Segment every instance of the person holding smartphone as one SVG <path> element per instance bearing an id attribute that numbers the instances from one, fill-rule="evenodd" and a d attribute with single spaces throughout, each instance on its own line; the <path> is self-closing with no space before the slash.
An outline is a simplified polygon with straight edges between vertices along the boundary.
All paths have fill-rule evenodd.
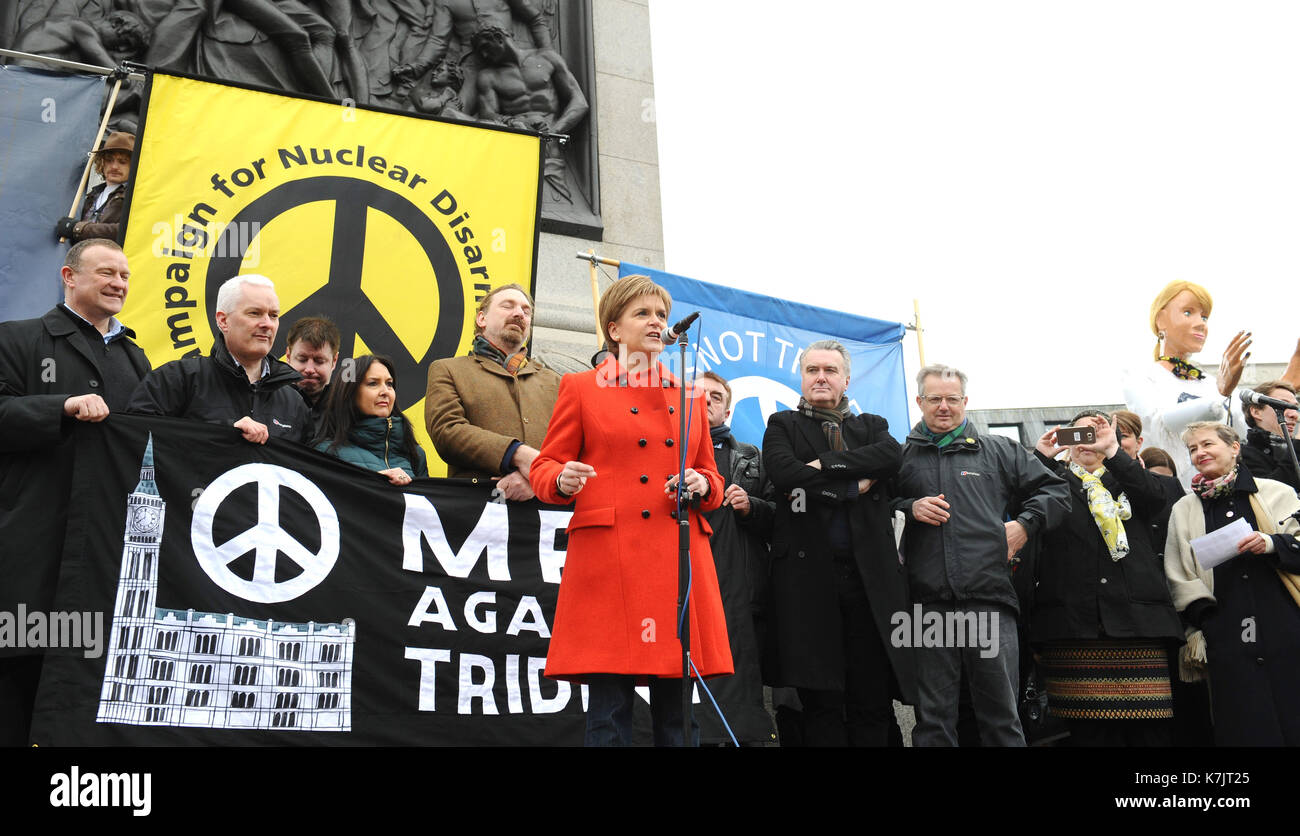
<path id="1" fill-rule="evenodd" d="M 1071 426 L 1051 429 L 1039 439 L 1034 451 L 1041 462 L 1068 483 L 1072 508 L 1064 523 L 1045 532 L 1039 561 L 1035 563 L 1036 586 L 1029 619 L 1029 634 L 1044 674 L 1050 714 L 1065 720 L 1075 746 L 1160 746 L 1171 745 L 1173 708 L 1167 648 L 1181 641 L 1182 629 L 1165 583 L 1164 573 L 1149 536 L 1149 519 L 1163 511 L 1166 493 L 1159 480 L 1122 449 L 1114 427 L 1103 413 L 1087 410 L 1071 420 Z M 1068 450 L 1067 461 L 1056 458 Z"/>

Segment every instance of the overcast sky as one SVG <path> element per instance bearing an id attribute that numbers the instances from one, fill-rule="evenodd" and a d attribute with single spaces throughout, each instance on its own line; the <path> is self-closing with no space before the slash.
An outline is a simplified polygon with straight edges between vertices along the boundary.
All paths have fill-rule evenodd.
<path id="1" fill-rule="evenodd" d="M 947 0 L 797 4 L 770 0 L 650 0 L 666 269 L 704 280 L 905 323 L 920 300 L 927 361 L 955 364 L 971 375 L 971 409 L 1122 402 L 1121 370 L 1151 359 L 1148 306 L 1163 284 L 1181 278 L 1203 283 L 1216 297 L 1207 347 L 1197 359 L 1212 366 L 1238 328 L 1256 332 L 1252 362 L 1286 362 L 1300 337 L 1300 251 L 1300 4 L 1285 2 L 1095 2 Z M 904 342 L 909 378 L 918 366 L 915 336 Z"/>

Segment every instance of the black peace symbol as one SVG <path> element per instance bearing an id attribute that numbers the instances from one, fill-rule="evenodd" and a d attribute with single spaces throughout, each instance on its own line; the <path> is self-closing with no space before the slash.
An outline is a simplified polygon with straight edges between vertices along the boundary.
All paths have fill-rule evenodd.
<path id="1" fill-rule="evenodd" d="M 449 245 L 432 220 L 413 203 L 396 193 L 368 181 L 344 177 L 322 176 L 293 181 L 277 187 L 250 203 L 231 220 L 210 262 L 206 282 L 206 307 L 210 318 L 216 311 L 216 295 L 221 284 L 238 273 L 243 255 L 229 240 L 233 231 L 248 230 L 254 223 L 263 228 L 283 213 L 310 202 L 333 201 L 335 205 L 328 282 L 290 310 L 281 312 L 281 319 L 289 323 L 300 316 L 324 314 L 337 322 L 342 333 L 341 358 L 354 357 L 355 335 L 360 334 L 371 351 L 388 355 L 394 360 L 396 380 L 405 382 L 399 389 L 399 407 L 405 411 L 424 396 L 424 370 L 431 361 L 456 353 L 464 326 L 464 291 L 461 276 Z M 366 218 L 370 208 L 384 212 L 402 225 L 421 246 L 436 277 L 440 307 L 434 336 L 422 355 L 413 357 L 376 307 L 361 290 Z M 281 328 L 271 355 L 282 356 L 288 328 Z M 317 237 L 315 230 L 303 230 L 304 246 L 313 246 Z"/>

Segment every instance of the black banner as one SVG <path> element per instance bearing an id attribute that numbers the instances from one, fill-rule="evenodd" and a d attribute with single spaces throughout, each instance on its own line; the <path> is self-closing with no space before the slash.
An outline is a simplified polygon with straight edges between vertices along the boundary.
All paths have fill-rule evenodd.
<path id="1" fill-rule="evenodd" d="M 431 479 L 402 488 L 331 457 L 286 443 L 249 444 L 234 429 L 170 419 L 114 416 L 103 424 L 78 425 L 76 473 L 56 611 L 77 615 L 83 626 L 80 645 L 47 653 L 31 737 L 36 745 L 576 745 L 582 742 L 583 696 L 579 687 L 542 676 L 571 511 L 538 503 L 495 503 L 488 489 Z"/>

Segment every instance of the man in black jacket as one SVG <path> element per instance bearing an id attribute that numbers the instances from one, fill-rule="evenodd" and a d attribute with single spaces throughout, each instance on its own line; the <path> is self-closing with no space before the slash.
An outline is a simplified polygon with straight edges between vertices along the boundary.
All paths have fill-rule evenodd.
<path id="1" fill-rule="evenodd" d="M 760 609 L 769 561 L 768 551 L 774 511 L 758 448 L 734 438 L 726 421 L 731 412 L 731 389 L 726 379 L 710 371 L 699 374 L 694 387 L 704 392 L 717 469 L 723 477 L 725 487 L 722 507 L 704 514 L 711 528 L 710 545 L 717 571 L 735 672 L 734 676 L 714 678 L 708 684 L 740 745 L 757 745 L 774 741 L 772 718 L 764 708 L 760 664 Z M 719 724 L 713 721 L 713 711 L 701 712 L 701 740 L 707 742 L 728 742 Z"/>
<path id="2" fill-rule="evenodd" d="M 1300 489 L 1300 481 L 1297 477 L 1275 410 L 1268 406 L 1248 406 L 1244 408 L 1248 429 L 1246 439 L 1241 448 L 1240 456 L 1254 478 L 1267 478 L 1286 483 L 1294 489 Z M 1297 400 L 1295 388 L 1283 380 L 1264 382 L 1252 390 L 1268 397 L 1296 404 Z M 1298 414 L 1297 409 L 1288 409 L 1283 414 L 1289 432 L 1292 436 L 1296 451 L 1300 455 L 1300 445 L 1296 445 L 1294 441 Z"/>
<path id="3" fill-rule="evenodd" d="M 279 304 L 272 282 L 262 275 L 246 274 L 230 279 L 219 288 L 215 318 L 218 328 L 210 356 L 175 360 L 150 373 L 139 385 L 128 406 L 130 412 L 185 418 L 235 426 L 249 442 L 265 443 L 271 436 L 305 444 L 310 423 L 309 410 L 293 385 L 302 377 L 285 363 L 269 357 L 279 324 Z"/>
<path id="4" fill-rule="evenodd" d="M 770 684 L 798 688 L 805 744 L 816 746 L 886 746 L 893 723 L 892 697 L 896 691 L 908 703 L 914 692 L 914 665 L 910 649 L 890 642 L 892 616 L 908 606 L 906 578 L 896 549 L 885 485 L 896 474 L 901 461 L 900 445 L 889 433 L 886 419 L 870 414 L 851 415 L 846 394 L 851 369 L 848 351 L 836 341 L 814 341 L 801 355 L 802 397 L 798 408 L 772 414 L 764 437 L 763 456 L 769 479 L 786 498 L 775 503 L 769 609 Z"/>
<path id="5" fill-rule="evenodd" d="M 342 341 L 339 329 L 330 318 L 322 316 L 299 318 L 291 327 L 286 338 L 285 361 L 302 376 L 296 385 L 300 393 L 310 410 L 313 432 L 321 426 L 333 373 L 338 363 Z"/>
<path id="6" fill-rule="evenodd" d="M 128 292 L 128 261 L 115 241 L 88 239 L 71 246 L 61 272 L 66 300 L 39 319 L 0 323 L 0 613 L 15 614 L 20 603 L 29 612 L 48 612 L 52 605 L 64 540 L 73 458 L 71 431 L 77 422 L 97 422 L 124 408 L 133 389 L 151 367 L 143 352 L 132 340 L 135 334 L 116 319 Z M 42 658 L 40 648 L 0 648 L 0 745 L 25 745 Z"/>
<path id="7" fill-rule="evenodd" d="M 1032 536 L 1062 521 L 1070 508 L 1069 487 L 1018 444 L 1003 437 L 978 434 L 965 418 L 966 376 L 954 368 L 938 365 L 921 368 L 917 380 L 922 421 L 909 434 L 896 484 L 895 508 L 907 516 L 903 547 L 914 608 L 899 624 L 898 638 L 918 645 L 916 654 L 919 689 L 914 746 L 957 745 L 956 728 L 960 682 L 965 674 L 982 741 L 987 746 L 1025 746 L 1017 710 L 1019 673 L 1018 668 L 1017 600 L 1009 563 Z M 1016 519 L 1006 520 L 1006 511 L 1015 506 Z"/>

